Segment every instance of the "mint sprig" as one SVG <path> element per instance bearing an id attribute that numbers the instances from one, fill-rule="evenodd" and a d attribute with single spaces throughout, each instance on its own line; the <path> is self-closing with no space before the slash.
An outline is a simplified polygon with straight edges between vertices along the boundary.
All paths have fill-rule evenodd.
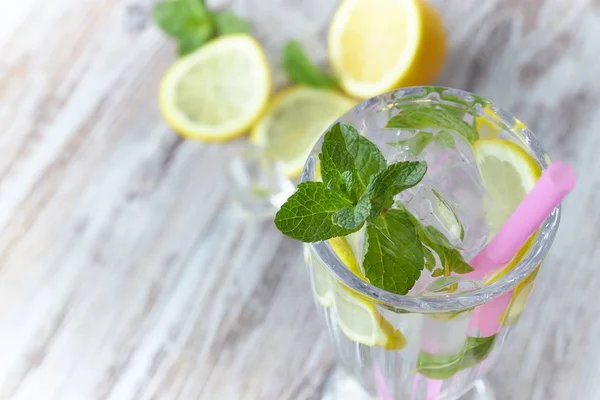
<path id="1" fill-rule="evenodd" d="M 472 270 L 457 250 L 453 248 L 444 235 L 431 226 L 424 226 L 408 211 L 400 205 L 394 205 L 394 197 L 401 192 L 418 184 L 427 172 L 426 162 L 398 162 L 388 166 L 378 147 L 358 132 L 353 126 L 338 122 L 325 134 L 319 156 L 322 182 L 302 182 L 296 191 L 281 208 L 274 219 L 279 230 L 292 238 L 306 242 L 322 241 L 356 232 L 366 225 L 362 265 L 366 277 L 372 284 L 394 293 L 406 294 L 414 285 L 424 268 L 437 273 L 435 253 L 443 265 L 442 274 L 464 273 Z"/>
<path id="2" fill-rule="evenodd" d="M 205 0 L 165 0 L 156 4 L 153 10 L 153 18 L 156 23 L 165 33 L 178 41 L 178 52 L 181 57 L 197 49 L 214 37 L 234 33 L 250 33 L 251 25 L 246 21 L 238 17 L 233 13 L 229 11 L 212 12 L 206 7 Z"/>
<path id="3" fill-rule="evenodd" d="M 437 104 L 434 106 L 426 107 L 422 104 L 414 103 L 412 104 L 403 104 L 399 106 L 400 112 L 388 121 L 385 128 L 390 128 L 420 130 L 430 129 L 439 131 L 436 136 L 442 135 L 437 141 L 448 145 L 448 147 L 453 147 L 454 140 L 449 140 L 452 136 L 448 131 L 454 132 L 459 135 L 469 143 L 472 144 L 479 139 L 479 135 L 475 127 L 469 124 L 462 119 L 466 112 L 458 107 L 444 104 Z M 423 141 L 424 137 L 415 141 Z"/>
<path id="4" fill-rule="evenodd" d="M 316 66 L 312 62 L 303 50 L 300 44 L 295 41 L 289 41 L 283 49 L 282 56 L 282 65 L 288 76 L 291 81 L 297 84 L 301 84 L 314 87 L 329 88 L 334 89 L 338 87 L 338 81 L 333 75 L 323 72 Z"/>
<path id="5" fill-rule="evenodd" d="M 361 228 L 365 222 L 374 220 L 383 210 L 384 205 L 391 206 L 393 196 L 409 187 L 416 185 L 425 174 L 426 166 L 424 162 L 414 162 L 398 163 L 388 167 L 383 156 L 377 146 L 361 135 L 349 124 L 337 123 L 326 133 L 319 158 L 321 163 L 322 182 L 308 182 L 300 184 L 297 190 L 280 209 L 275 218 L 275 223 L 279 230 L 290 237 L 306 242 L 322 241 L 338 236 L 344 236 Z"/>

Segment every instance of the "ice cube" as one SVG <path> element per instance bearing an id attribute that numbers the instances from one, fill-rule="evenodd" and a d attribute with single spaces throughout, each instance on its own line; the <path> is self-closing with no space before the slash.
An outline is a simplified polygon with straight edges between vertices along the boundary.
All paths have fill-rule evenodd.
<path id="1" fill-rule="evenodd" d="M 408 160 L 423 159 L 428 163 L 428 171 L 420 184 L 399 194 L 395 200 L 399 201 L 425 225 L 432 225 L 443 233 L 454 247 L 458 248 L 467 260 L 471 258 L 487 243 L 490 233 L 486 222 L 482 199 L 487 196 L 470 145 L 457 135 L 453 134 L 455 145 L 455 149 L 449 149 L 433 141 L 418 157 L 410 157 L 407 152 L 399 151 L 397 157 Z"/>

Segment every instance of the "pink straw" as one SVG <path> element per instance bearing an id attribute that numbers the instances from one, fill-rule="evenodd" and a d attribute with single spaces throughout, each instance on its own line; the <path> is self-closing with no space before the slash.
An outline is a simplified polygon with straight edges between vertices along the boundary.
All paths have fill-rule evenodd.
<path id="1" fill-rule="evenodd" d="M 575 173 L 568 164 L 557 162 L 550 165 L 526 197 L 492 240 L 469 263 L 476 270 L 466 275 L 470 279 L 481 279 L 488 273 L 503 267 L 514 257 L 529 238 L 560 203 L 567 193 L 573 189 L 576 181 Z M 483 337 L 489 337 L 499 332 L 501 328 L 501 316 L 509 305 L 514 289 L 474 309 L 468 330 L 471 335 L 474 330 L 479 330 Z"/>
<path id="2" fill-rule="evenodd" d="M 492 240 L 471 260 L 470 265 L 476 270 L 465 276 L 470 279 L 477 280 L 481 279 L 488 273 L 504 266 L 514 257 L 529 238 L 560 203 L 565 196 L 573 189 L 576 181 L 576 176 L 570 165 L 560 162 L 555 162 L 548 167 L 532 189 Z"/>

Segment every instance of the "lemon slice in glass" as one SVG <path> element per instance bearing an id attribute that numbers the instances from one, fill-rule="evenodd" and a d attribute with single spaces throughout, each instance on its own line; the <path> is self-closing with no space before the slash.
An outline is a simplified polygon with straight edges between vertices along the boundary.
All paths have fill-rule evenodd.
<path id="1" fill-rule="evenodd" d="M 401 331 L 395 329 L 377 309 L 372 301 L 340 283 L 334 282 L 335 309 L 339 326 L 346 336 L 353 341 L 369 346 L 379 346 L 391 350 L 399 350 L 406 346 L 407 341 Z M 358 243 L 356 239 L 360 237 L 360 231 L 349 236 L 349 241 L 345 238 L 332 238 L 329 242 L 340 259 L 348 268 L 352 272 L 362 280 L 367 281 L 356 259 L 353 249 L 349 242 Z"/>
<path id="2" fill-rule="evenodd" d="M 355 105 L 354 101 L 334 91 L 300 86 L 296 86 L 283 91 L 274 98 L 263 117 L 257 123 L 251 133 L 251 143 L 266 149 L 273 158 L 279 161 L 283 172 L 291 178 L 299 176 L 310 152 L 319 138 L 336 119 Z"/>
<path id="3" fill-rule="evenodd" d="M 477 116 L 475 120 L 476 129 L 478 132 L 481 139 L 495 139 L 499 137 L 502 130 L 499 125 L 494 122 L 500 122 L 500 118 L 488 103 L 483 110 L 486 116 L 482 115 Z M 515 123 L 512 129 L 517 135 L 521 141 L 523 140 L 521 132 L 528 127 L 523 122 L 518 119 L 515 119 Z"/>
<path id="4" fill-rule="evenodd" d="M 261 114 L 266 106 L 271 90 L 271 79 L 269 67 L 261 46 L 256 40 L 247 35 L 227 35 L 210 42 L 196 51 L 176 61 L 165 74 L 161 82 L 159 92 L 159 105 L 161 113 L 171 128 L 186 138 L 210 141 L 226 141 L 245 133 Z"/>
<path id="5" fill-rule="evenodd" d="M 496 233 L 507 220 L 534 185 L 541 175 L 541 169 L 539 165 L 522 147 L 507 140 L 493 139 L 477 141 L 474 146 L 475 159 L 480 172 L 484 186 L 488 195 L 484 200 L 486 219 L 492 233 Z"/>
<path id="6" fill-rule="evenodd" d="M 475 157 L 482 176 L 483 183 L 490 198 L 484 203 L 488 225 L 493 232 L 497 232 L 535 184 L 540 177 L 542 172 L 539 165 L 522 147 L 509 141 L 496 139 L 482 140 L 475 143 Z M 516 286 L 510 304 L 501 319 L 504 324 L 513 324 L 519 319 L 523 311 L 537 272 L 537 267 L 531 274 Z M 490 284 L 502 278 L 520 262 L 532 245 L 535 238 L 534 234 L 518 252 L 508 265 L 486 278 L 484 284 Z"/>

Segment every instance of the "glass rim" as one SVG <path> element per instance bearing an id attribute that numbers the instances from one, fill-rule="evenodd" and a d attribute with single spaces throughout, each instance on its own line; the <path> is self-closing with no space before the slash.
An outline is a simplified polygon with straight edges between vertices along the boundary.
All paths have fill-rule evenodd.
<path id="1" fill-rule="evenodd" d="M 545 220 L 537 232 L 530 249 L 511 271 L 492 283 L 471 291 L 441 296 L 413 296 L 396 294 L 382 289 L 362 280 L 352 273 L 339 258 L 327 241 L 309 243 L 313 251 L 330 273 L 345 285 L 375 302 L 411 312 L 429 313 L 462 311 L 488 302 L 512 289 L 527 277 L 545 258 L 554 240 L 560 220 L 561 205 Z M 443 98 L 443 102 L 453 102 L 457 98 L 472 104 L 466 104 L 473 108 L 474 103 L 489 106 L 496 114 L 498 119 L 485 118 L 514 134 L 515 118 L 506 110 L 496 107 L 488 100 L 462 90 L 433 86 L 415 86 L 380 94 L 377 98 L 388 95 L 396 101 L 410 102 L 415 100 L 415 94 L 437 92 L 442 97 L 447 91 L 452 99 Z M 524 128 L 521 133 L 529 145 L 529 152 L 544 171 L 548 166 L 544 152 L 536 136 L 528 128 Z M 316 164 L 314 150 L 305 164 L 301 180 L 302 182 L 311 180 Z M 347 113 L 364 105 L 373 99 L 367 99 L 357 105 Z"/>

